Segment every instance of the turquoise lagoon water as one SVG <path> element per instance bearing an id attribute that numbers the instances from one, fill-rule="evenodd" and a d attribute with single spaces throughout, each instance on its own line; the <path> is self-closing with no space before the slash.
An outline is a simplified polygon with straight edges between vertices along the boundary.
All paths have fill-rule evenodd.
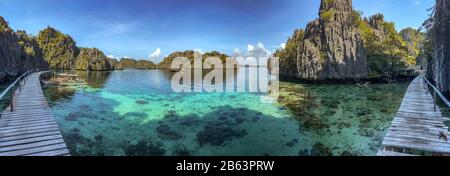
<path id="1" fill-rule="evenodd" d="M 175 155 L 212 156 L 220 155 L 231 156 L 241 155 L 248 156 L 349 155 L 374 155 L 380 147 L 381 140 L 400 103 L 408 84 L 382 84 L 365 86 L 347 85 L 307 85 L 283 82 L 280 85 L 280 94 L 278 101 L 268 102 L 261 101 L 262 93 L 174 93 L 171 88 L 171 77 L 175 74 L 164 70 L 139 71 L 135 70 L 107 72 L 76 72 L 80 77 L 88 81 L 88 85 L 68 87 L 45 86 L 44 90 L 59 124 L 72 155 L 104 155 L 171 156 Z"/>

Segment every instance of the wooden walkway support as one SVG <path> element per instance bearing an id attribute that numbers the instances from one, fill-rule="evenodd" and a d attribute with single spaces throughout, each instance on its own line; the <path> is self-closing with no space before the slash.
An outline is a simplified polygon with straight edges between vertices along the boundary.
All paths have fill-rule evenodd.
<path id="1" fill-rule="evenodd" d="M 50 108 L 46 99 L 43 94 L 40 82 L 40 75 L 47 72 L 38 72 L 34 73 L 31 73 L 27 78 L 20 82 L 21 86 L 14 92 L 13 101 L 13 111 L 8 107 L 2 115 L 0 121 L 0 156 L 69 156 L 70 154 L 68 149 L 64 141 L 55 119 L 51 112 Z"/>
<path id="2" fill-rule="evenodd" d="M 400 108 L 397 113 L 382 143 L 384 149 L 378 152 L 377 156 L 413 156 L 407 153 L 413 151 L 421 153 L 429 153 L 432 155 L 450 155 L 450 142 L 445 138 L 448 134 L 448 128 L 443 122 L 449 120 L 447 117 L 443 117 L 439 107 L 437 107 L 435 103 L 436 95 L 429 90 L 423 76 L 420 76 L 413 80 L 407 91 Z"/>

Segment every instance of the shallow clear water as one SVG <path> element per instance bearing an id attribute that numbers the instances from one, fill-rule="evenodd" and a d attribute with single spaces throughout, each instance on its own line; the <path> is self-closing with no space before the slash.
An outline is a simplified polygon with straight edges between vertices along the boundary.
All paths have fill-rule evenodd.
<path id="1" fill-rule="evenodd" d="M 374 155 L 380 147 L 381 139 L 399 106 L 408 83 L 371 85 L 367 87 L 352 85 L 306 85 L 282 82 L 279 100 L 271 103 L 261 101 L 262 93 L 173 93 L 170 83 L 173 73 L 163 70 L 138 71 L 134 70 L 109 72 L 76 72 L 80 77 L 88 81 L 88 86 L 66 87 L 45 86 L 44 91 L 50 103 L 72 155 L 194 155 L 198 156 L 227 155 L 259 156 L 264 155 L 287 156 L 310 155 Z"/>

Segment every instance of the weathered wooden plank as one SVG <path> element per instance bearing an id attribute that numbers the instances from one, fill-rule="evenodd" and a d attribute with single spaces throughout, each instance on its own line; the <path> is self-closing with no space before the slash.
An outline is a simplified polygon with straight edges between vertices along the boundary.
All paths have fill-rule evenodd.
<path id="1" fill-rule="evenodd" d="M 56 150 L 65 149 L 67 148 L 65 144 L 63 143 L 61 144 L 59 144 L 47 146 L 34 148 L 27 149 L 14 151 L 8 152 L 4 152 L 0 153 L 0 156 L 20 156 L 33 154 L 45 152 L 48 152 Z"/>
<path id="2" fill-rule="evenodd" d="M 4 142 L 16 140 L 31 138 L 36 137 L 47 136 L 52 135 L 56 135 L 60 134 L 59 130 L 53 130 L 51 131 L 38 132 L 34 133 L 21 135 L 6 137 L 1 138 L 0 141 L 0 142 Z"/>
<path id="3" fill-rule="evenodd" d="M 0 123 L 0 128 L 5 127 L 6 127 L 25 125 L 33 124 L 45 122 L 52 122 L 56 120 L 49 118 L 42 118 L 40 119 L 33 119 L 22 121 L 8 121 L 8 123 Z"/>
<path id="4" fill-rule="evenodd" d="M 377 156 L 383 156 L 396 157 L 400 156 L 402 157 L 409 156 L 407 157 L 418 156 L 416 155 L 408 154 L 395 152 L 389 151 L 387 151 L 379 150 L 377 154 Z"/>
<path id="5" fill-rule="evenodd" d="M 58 150 L 50 151 L 38 153 L 27 155 L 24 156 L 70 156 L 70 154 L 68 149 L 62 149 Z"/>
<path id="6" fill-rule="evenodd" d="M 0 133 L 0 138 L 4 138 L 16 136 L 32 134 L 36 133 L 52 131 L 59 131 L 59 129 L 56 125 L 55 127 L 48 128 L 44 128 L 32 130 L 21 131 L 17 132 L 5 133 Z"/>
<path id="7" fill-rule="evenodd" d="M 39 137 L 29 138 L 25 139 L 10 141 L 2 142 L 0 145 L 0 147 L 12 146 L 22 144 L 37 142 L 51 140 L 58 139 L 62 139 L 62 136 L 59 134 L 55 135 L 54 135 Z"/>
<path id="8" fill-rule="evenodd" d="M 46 125 L 42 126 L 36 127 L 31 127 L 20 129 L 16 129 L 4 130 L 0 130 L 0 134 L 6 134 L 16 132 L 27 131 L 31 130 L 42 129 L 54 127 L 58 127 L 58 125 Z"/>
<path id="9" fill-rule="evenodd" d="M 51 121 L 49 122 L 45 122 L 30 124 L 25 124 L 13 126 L 3 127 L 2 130 L 7 130 L 21 128 L 19 129 L 24 128 L 36 127 L 40 126 L 57 125 L 56 121 Z"/>
<path id="10" fill-rule="evenodd" d="M 13 118 L 3 119 L 0 124 L 7 124 L 15 122 L 24 122 L 36 120 L 46 119 L 50 119 L 54 120 L 54 119 L 53 115 L 49 114 L 40 114 L 33 117 L 16 118 Z"/>
<path id="11" fill-rule="evenodd" d="M 434 146 L 427 144 L 422 144 L 412 143 L 404 141 L 396 141 L 386 140 L 386 138 L 383 142 L 383 145 L 387 147 L 395 147 L 412 149 L 430 152 L 442 153 L 449 154 L 450 152 L 450 148 L 445 147 L 443 148 L 440 146 Z"/>
<path id="12" fill-rule="evenodd" d="M 386 135 L 386 137 L 393 138 L 397 138 L 407 140 L 411 139 L 411 141 L 420 140 L 427 142 L 441 143 L 444 144 L 448 145 L 450 144 L 449 142 L 439 138 L 438 136 L 431 137 L 418 135 L 412 135 L 397 133 L 390 133 Z"/>
<path id="13" fill-rule="evenodd" d="M 54 140 L 50 140 L 38 142 L 33 143 L 29 143 L 20 145 L 16 145 L 7 147 L 4 147 L 0 148 L 0 152 L 8 152 L 17 150 L 21 150 L 26 149 L 39 147 L 53 145 L 65 143 L 63 139 L 56 139 Z"/>

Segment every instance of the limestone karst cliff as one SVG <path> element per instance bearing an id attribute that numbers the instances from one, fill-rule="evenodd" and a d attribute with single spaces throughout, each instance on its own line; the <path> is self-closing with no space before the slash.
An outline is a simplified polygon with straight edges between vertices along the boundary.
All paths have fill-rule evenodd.
<path id="1" fill-rule="evenodd" d="M 15 32 L 10 28 L 8 24 L 4 18 L 0 16 L 0 82 L 8 81 L 15 78 L 19 76 L 25 72 L 32 69 L 48 69 L 48 65 L 43 58 L 42 50 L 39 48 L 35 39 L 27 34 L 25 31 L 19 31 Z"/>
<path id="2" fill-rule="evenodd" d="M 115 68 L 115 69 L 119 70 L 128 69 L 153 69 L 155 68 L 155 64 L 153 62 L 146 60 L 139 60 L 126 58 L 122 58 L 117 64 Z"/>
<path id="3" fill-rule="evenodd" d="M 39 32 L 36 38 L 38 43 L 40 47 L 43 51 L 45 60 L 48 62 L 50 67 L 54 69 L 71 69 L 75 68 L 75 60 L 79 52 L 79 50 L 76 45 L 76 42 L 68 35 L 64 34 L 57 30 L 51 27 L 47 27 L 47 28 Z"/>
<path id="4" fill-rule="evenodd" d="M 277 50 L 274 55 L 275 57 L 279 58 L 279 61 L 280 75 L 285 76 L 292 77 L 296 77 L 298 76 L 298 72 L 297 68 L 296 61 L 300 53 L 299 54 L 299 49 L 301 48 L 304 36 L 304 31 L 301 29 L 297 29 L 296 31 L 295 29 L 293 36 L 288 39 L 284 48 Z"/>
<path id="5" fill-rule="evenodd" d="M 430 64 L 428 64 L 429 68 L 428 76 L 433 79 L 437 87 L 448 96 L 450 97 L 450 0 L 436 0 L 435 13 L 433 21 L 434 26 L 432 30 L 433 36 L 432 34 L 434 49 L 433 57 Z"/>
<path id="6" fill-rule="evenodd" d="M 352 0 L 322 0 L 320 7 L 319 18 L 309 23 L 306 28 L 303 44 L 299 51 L 300 54 L 297 59 L 298 76 L 300 79 L 311 80 L 344 79 L 351 79 L 366 78 L 368 74 L 366 55 L 362 39 L 358 31 L 357 24 L 354 24 L 352 4 Z"/>
<path id="7" fill-rule="evenodd" d="M 80 51 L 76 59 L 75 65 L 75 69 L 78 70 L 99 71 L 104 71 L 113 70 L 115 66 L 111 64 L 110 58 L 106 57 L 103 52 L 99 50 L 96 48 L 80 48 Z"/>
<path id="8" fill-rule="evenodd" d="M 72 69 L 79 70 L 102 71 L 114 70 L 114 61 L 104 55 L 103 52 L 98 49 L 94 48 L 80 48 L 76 46 L 76 42 L 72 37 L 57 30 L 51 27 L 47 27 L 47 28 L 39 32 L 38 36 L 36 37 L 39 45 L 43 51 L 45 60 L 49 63 L 50 67 L 54 69 Z"/>
<path id="9" fill-rule="evenodd" d="M 196 52 L 197 51 L 189 50 L 185 50 L 187 51 L 179 52 L 180 51 L 175 52 L 164 58 L 162 62 L 157 65 L 156 67 L 162 69 L 170 69 L 171 67 L 171 65 L 174 59 L 178 57 L 184 57 L 190 60 L 193 62 Z M 228 56 L 219 52 L 215 51 L 211 51 L 213 52 L 209 52 L 201 54 L 202 58 L 204 60 L 209 57 L 216 57 L 220 59 L 225 63 L 225 62 L 228 58 Z M 197 54 L 200 54 L 200 53 L 197 52 Z"/>

